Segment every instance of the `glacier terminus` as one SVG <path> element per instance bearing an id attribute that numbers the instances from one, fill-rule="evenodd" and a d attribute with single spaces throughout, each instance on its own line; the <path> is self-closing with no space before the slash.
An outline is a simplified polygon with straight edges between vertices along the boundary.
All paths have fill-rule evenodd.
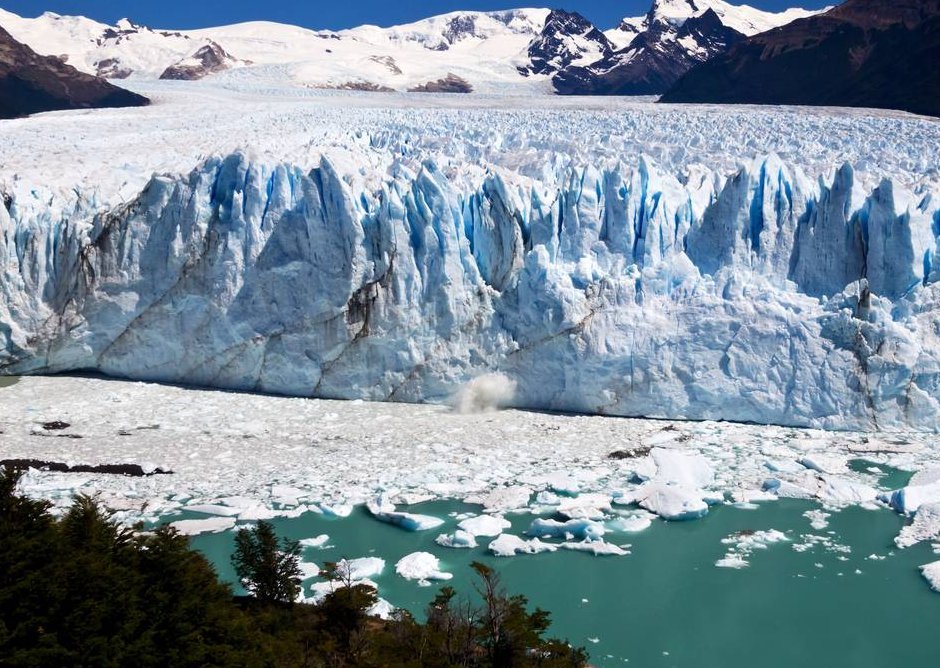
<path id="1" fill-rule="evenodd" d="M 413 402 L 441 402 L 477 376 L 498 372 L 515 384 L 514 407 L 613 415 L 738 421 L 856 430 L 935 429 L 940 426 L 940 214 L 935 157 L 937 123 L 909 115 L 817 111 L 798 122 L 786 109 L 764 111 L 752 127 L 736 111 L 605 101 L 585 110 L 555 99 L 474 98 L 462 107 L 444 96 L 389 96 L 387 107 L 356 93 L 266 91 L 264 81 L 237 86 L 222 79 L 196 104 L 171 81 L 137 85 L 164 103 L 143 111 L 90 111 L 68 118 L 54 114 L 3 126 L 4 164 L 0 185 L 0 372 L 13 375 L 90 371 L 121 377 L 298 396 Z M 188 115 L 201 140 L 164 131 L 180 115 Z M 798 150 L 780 154 L 772 134 L 756 133 L 758 123 L 786 136 Z M 606 139 L 585 150 L 577 142 L 585 128 Z M 144 127 L 157 138 L 153 146 L 133 147 Z M 256 108 L 250 115 L 230 108 L 234 99 Z M 265 143 L 259 144 L 252 123 L 265 124 Z M 873 165 L 868 149 L 884 156 L 884 164 Z"/>

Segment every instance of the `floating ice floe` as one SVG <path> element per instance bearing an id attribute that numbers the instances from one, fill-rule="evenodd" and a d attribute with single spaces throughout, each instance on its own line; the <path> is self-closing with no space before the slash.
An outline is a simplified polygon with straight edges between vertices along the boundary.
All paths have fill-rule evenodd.
<path id="1" fill-rule="evenodd" d="M 182 534 L 191 536 L 206 533 L 219 533 L 230 529 L 235 526 L 236 520 L 234 517 L 212 517 L 214 518 L 202 519 L 182 520 L 171 523 L 171 526 Z"/>
<path id="2" fill-rule="evenodd" d="M 895 540 L 895 544 L 900 548 L 906 548 L 923 541 L 930 541 L 940 538 L 940 503 L 926 503 L 919 506 L 911 523 L 902 528 Z"/>
<path id="3" fill-rule="evenodd" d="M 318 604 L 322 602 L 325 597 L 339 589 L 346 587 L 347 582 L 343 580 L 315 581 L 310 586 L 310 596 L 302 598 L 302 602 Z M 378 587 L 377 583 L 370 579 L 364 578 L 365 579 L 353 580 L 347 583 L 351 586 L 365 585 L 378 591 Z"/>
<path id="4" fill-rule="evenodd" d="M 302 561 L 297 563 L 301 573 L 301 579 L 305 581 L 319 576 L 321 571 L 320 567 L 316 564 L 311 562 L 304 562 Z"/>
<path id="5" fill-rule="evenodd" d="M 650 527 L 656 515 L 642 511 L 636 513 L 619 517 L 609 521 L 606 525 L 611 531 L 629 533 L 638 533 L 644 531 Z"/>
<path id="6" fill-rule="evenodd" d="M 440 526 L 444 523 L 443 519 L 431 516 L 397 511 L 395 506 L 386 500 L 382 495 L 367 504 L 368 511 L 377 519 L 409 531 L 423 531 L 432 529 Z"/>
<path id="7" fill-rule="evenodd" d="M 940 592 L 940 560 L 920 567 L 921 573 L 935 592 Z"/>
<path id="8" fill-rule="evenodd" d="M 555 552 L 558 548 L 556 545 L 545 543 L 536 538 L 529 540 L 525 540 L 517 536 L 503 533 L 489 544 L 488 549 L 493 555 L 501 557 L 510 557 L 519 554 L 535 554 L 545 552 Z"/>
<path id="9" fill-rule="evenodd" d="M 474 535 L 466 531 L 458 529 L 453 534 L 440 534 L 434 541 L 439 545 L 450 548 L 473 548 L 477 547 L 477 542 Z"/>
<path id="10" fill-rule="evenodd" d="M 755 550 L 765 549 L 770 545 L 788 540 L 787 535 L 780 531 L 772 529 L 759 531 L 745 531 L 734 534 L 722 540 L 722 544 L 730 545 L 727 554 L 716 562 L 717 567 L 738 569 L 747 567 L 749 564 L 748 559 Z"/>
<path id="11" fill-rule="evenodd" d="M 598 493 L 587 493 L 571 498 L 560 498 L 556 511 L 559 514 L 573 520 L 587 519 L 592 520 L 601 520 L 611 511 L 611 499 L 610 495 Z"/>
<path id="12" fill-rule="evenodd" d="M 496 515 L 481 515 L 461 520 L 458 524 L 458 528 L 471 535 L 477 537 L 494 537 L 500 535 L 506 529 L 511 528 L 511 522 L 500 516 Z"/>
<path id="13" fill-rule="evenodd" d="M 377 576 L 383 572 L 386 563 L 384 559 L 376 557 L 363 557 L 365 558 L 347 559 L 343 559 L 336 563 L 336 572 L 339 577 L 343 579 L 360 580 Z"/>
<path id="14" fill-rule="evenodd" d="M 655 481 L 676 485 L 692 489 L 703 489 L 709 486 L 714 482 L 715 476 L 713 468 L 706 458 L 701 455 L 657 447 L 652 449 L 650 453 L 656 465 Z"/>
<path id="15" fill-rule="evenodd" d="M 396 563 L 396 572 L 405 579 L 418 581 L 421 586 L 428 586 L 432 580 L 452 580 L 453 574 L 441 571 L 439 559 L 431 553 L 423 552 L 415 552 L 404 557 Z"/>
<path id="16" fill-rule="evenodd" d="M 572 541 L 567 541 L 560 544 L 561 549 L 585 552 L 598 556 L 625 556 L 631 553 L 625 548 L 600 540 L 587 540 L 578 542 Z"/>
<path id="17" fill-rule="evenodd" d="M 940 502 L 940 480 L 927 482 L 923 484 L 914 484 L 912 478 L 912 484 L 891 492 L 881 494 L 879 498 L 890 505 L 894 509 L 903 514 L 911 515 L 915 514 L 921 505 Z"/>
<path id="18" fill-rule="evenodd" d="M 702 492 L 689 490 L 682 487 L 655 482 L 646 483 L 636 490 L 634 497 L 635 501 L 642 507 L 667 520 L 678 521 L 696 519 L 706 516 L 708 510 L 708 504 L 704 501 Z"/>
<path id="19" fill-rule="evenodd" d="M 538 538 L 559 538 L 567 540 L 577 539 L 582 540 L 594 540 L 602 538 L 606 532 L 603 524 L 587 519 L 572 519 L 565 522 L 549 519 L 536 518 L 530 525 L 525 534 Z"/>
<path id="20" fill-rule="evenodd" d="M 315 537 L 304 539 L 298 541 L 301 547 L 308 548 L 322 548 L 329 542 L 329 536 L 326 534 L 321 534 Z"/>
<path id="21" fill-rule="evenodd" d="M 828 519 L 831 514 L 819 509 L 815 509 L 804 512 L 803 516 L 807 518 L 810 522 L 811 527 L 815 530 L 821 530 L 825 529 L 829 526 Z"/>
<path id="22" fill-rule="evenodd" d="M 382 598 L 378 598 L 375 604 L 367 610 L 367 615 L 385 620 L 390 619 L 396 608 L 386 600 Z"/>
<path id="23" fill-rule="evenodd" d="M 521 510 L 527 507 L 533 491 L 528 486 L 510 485 L 492 490 L 478 500 L 487 512 L 508 512 Z M 467 503 L 473 503 L 478 501 L 467 499 Z"/>

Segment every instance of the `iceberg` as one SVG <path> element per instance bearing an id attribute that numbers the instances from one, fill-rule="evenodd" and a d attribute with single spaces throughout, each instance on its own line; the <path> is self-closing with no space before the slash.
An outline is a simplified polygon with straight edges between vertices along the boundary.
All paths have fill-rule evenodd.
<path id="1" fill-rule="evenodd" d="M 556 545 L 545 543 L 536 538 L 529 540 L 525 540 L 517 536 L 510 534 L 502 534 L 489 544 L 488 549 L 494 556 L 503 557 L 511 557 L 520 554 L 536 554 L 546 552 L 555 552 L 558 548 Z"/>
<path id="2" fill-rule="evenodd" d="M 568 540 L 574 539 L 590 541 L 599 540 L 605 535 L 605 529 L 603 525 L 595 521 L 574 519 L 563 522 L 555 520 L 538 518 L 532 522 L 525 534 L 538 538 L 562 538 Z"/>
<path id="3" fill-rule="evenodd" d="M 458 530 L 450 534 L 440 534 L 434 541 L 443 547 L 468 549 L 477 547 L 476 537 L 470 533 L 462 530 Z"/>
<path id="4" fill-rule="evenodd" d="M 458 524 L 458 528 L 470 535 L 476 537 L 494 537 L 499 535 L 506 529 L 511 528 L 511 522 L 500 516 L 484 515 L 468 518 L 461 520 Z"/>
<path id="5" fill-rule="evenodd" d="M 439 527 L 444 523 L 443 519 L 431 516 L 397 511 L 394 505 L 387 501 L 384 496 L 380 497 L 368 503 L 367 507 L 372 516 L 379 520 L 399 527 L 408 531 L 424 531 Z"/>
<path id="6" fill-rule="evenodd" d="M 405 579 L 418 581 L 422 586 L 429 586 L 431 580 L 450 580 L 454 575 L 440 570 L 439 559 L 429 552 L 415 552 L 404 557 L 396 563 L 396 572 Z"/>
<path id="7" fill-rule="evenodd" d="M 353 559 L 341 559 L 336 565 L 336 571 L 338 576 L 343 579 L 347 579 L 355 581 L 368 579 L 380 575 L 385 567 L 385 560 L 377 557 L 364 557 Z"/>

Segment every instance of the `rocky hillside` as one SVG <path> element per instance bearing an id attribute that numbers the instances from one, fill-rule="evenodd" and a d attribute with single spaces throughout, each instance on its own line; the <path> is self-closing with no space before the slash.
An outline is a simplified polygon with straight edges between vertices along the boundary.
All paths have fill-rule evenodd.
<path id="1" fill-rule="evenodd" d="M 0 118 L 14 118 L 45 111 L 101 107 L 143 106 L 149 102 L 146 98 L 117 87 L 98 77 L 82 73 L 53 56 L 40 56 L 28 47 L 18 42 L 4 29 L 0 27 Z"/>
<path id="2" fill-rule="evenodd" d="M 661 100 L 666 102 L 740 103 L 849 106 L 897 109 L 929 115 L 940 115 L 940 0 L 849 0 L 843 4 L 821 15 L 796 21 L 791 24 L 750 38 L 733 47 L 728 53 L 715 58 L 690 71 Z"/>

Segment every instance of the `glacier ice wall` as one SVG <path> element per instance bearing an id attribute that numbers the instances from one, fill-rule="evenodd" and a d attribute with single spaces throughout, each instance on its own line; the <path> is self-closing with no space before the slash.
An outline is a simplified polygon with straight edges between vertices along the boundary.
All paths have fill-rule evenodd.
<path id="1" fill-rule="evenodd" d="M 495 168 L 474 178 L 447 173 L 430 161 L 410 167 L 397 163 L 377 180 L 341 170 L 325 158 L 311 171 L 236 154 L 209 160 L 186 176 L 155 175 L 135 200 L 100 213 L 91 193 L 61 211 L 37 197 L 6 197 L 0 216 L 0 373 L 17 374 L 94 370 L 117 376 L 304 396 L 403 401 L 441 400 L 474 376 L 497 371 L 515 382 L 517 406 L 619 415 L 746 421 L 843 429 L 936 429 L 940 424 L 940 248 L 940 202 L 928 195 L 913 196 L 888 180 L 867 191 L 846 164 L 829 179 L 812 180 L 772 155 L 754 162 L 724 181 L 713 174 L 691 175 L 682 182 L 643 157 L 635 165 L 559 166 L 542 180 Z"/>

